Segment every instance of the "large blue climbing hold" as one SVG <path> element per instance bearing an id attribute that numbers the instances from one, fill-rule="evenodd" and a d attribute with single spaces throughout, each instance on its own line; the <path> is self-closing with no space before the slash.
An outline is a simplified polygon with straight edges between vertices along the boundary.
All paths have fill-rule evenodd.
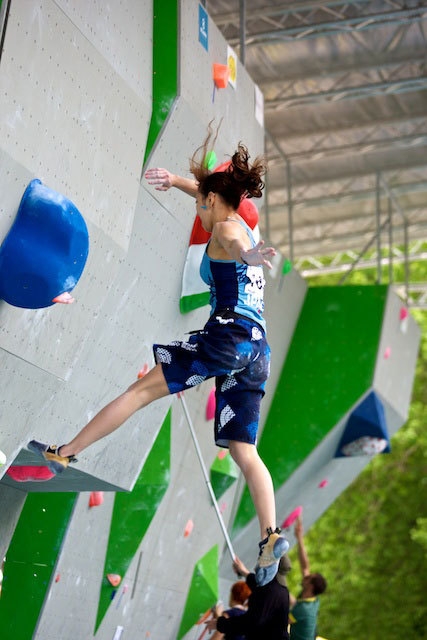
<path id="1" fill-rule="evenodd" d="M 0 298 L 14 306 L 32 309 L 47 307 L 53 304 L 56 297 L 73 289 L 81 276 L 87 259 L 89 248 L 88 230 L 85 221 L 73 203 L 65 197 L 42 184 L 40 180 L 34 179 L 28 185 L 23 195 L 15 221 L 0 248 Z"/>
<path id="2" fill-rule="evenodd" d="M 336 452 L 335 457 L 342 457 L 346 455 L 360 455 L 366 453 L 374 453 L 376 446 L 382 454 L 390 452 L 390 440 L 387 427 L 384 406 L 378 395 L 372 390 L 355 408 L 352 412 L 349 417 Z M 354 445 L 354 452 L 352 452 L 352 445 Z"/>

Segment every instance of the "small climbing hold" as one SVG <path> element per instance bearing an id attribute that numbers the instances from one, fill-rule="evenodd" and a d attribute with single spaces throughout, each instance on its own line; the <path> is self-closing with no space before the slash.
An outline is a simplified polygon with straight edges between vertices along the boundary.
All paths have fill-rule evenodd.
<path id="1" fill-rule="evenodd" d="M 194 524 L 192 520 L 190 519 L 189 519 L 186 524 L 184 531 L 184 536 L 185 538 L 190 536 L 194 527 Z"/>
<path id="2" fill-rule="evenodd" d="M 206 153 L 204 160 L 204 167 L 208 169 L 209 171 L 213 170 L 214 167 L 217 161 L 217 157 L 215 151 L 211 150 Z"/>
<path id="3" fill-rule="evenodd" d="M 60 574 L 58 573 L 55 578 L 55 583 L 58 583 L 60 580 Z"/>
<path id="4" fill-rule="evenodd" d="M 71 304 L 75 302 L 75 299 L 71 296 L 69 292 L 65 292 L 53 298 L 52 302 L 56 303 L 65 304 Z"/>
<path id="5" fill-rule="evenodd" d="M 385 348 L 384 355 L 384 359 L 389 359 L 391 355 L 391 347 L 389 346 Z"/>
<path id="6" fill-rule="evenodd" d="M 214 83 L 216 88 L 220 89 L 222 88 L 226 88 L 228 84 L 230 74 L 230 70 L 228 66 L 223 64 L 215 63 L 213 65 L 213 77 Z"/>
<path id="7" fill-rule="evenodd" d="M 282 270 L 282 274 L 285 275 L 292 271 L 292 263 L 289 259 L 285 259 L 283 265 Z"/>
<path id="8" fill-rule="evenodd" d="M 218 457 L 219 461 L 220 460 L 224 459 L 228 454 L 228 451 L 225 449 L 221 449 L 218 453 L 217 457 Z"/>
<path id="9" fill-rule="evenodd" d="M 149 366 L 146 362 L 143 367 L 140 370 L 137 375 L 137 378 L 139 379 L 143 378 L 148 372 L 149 370 Z"/>
<path id="10" fill-rule="evenodd" d="M 303 509 L 303 507 L 302 506 L 298 506 L 291 512 L 283 522 L 280 527 L 283 529 L 289 528 L 302 513 Z"/>
<path id="11" fill-rule="evenodd" d="M 212 388 L 209 394 L 206 406 L 206 420 L 209 420 L 214 419 L 215 415 L 216 405 L 215 388 Z"/>
<path id="12" fill-rule="evenodd" d="M 104 495 L 103 491 L 92 491 L 90 495 L 89 502 L 89 506 L 90 508 L 96 506 L 98 506 L 102 504 L 104 499 Z"/>
<path id="13" fill-rule="evenodd" d="M 226 502 L 222 502 L 220 506 L 220 510 L 219 508 L 221 514 L 223 514 L 225 511 L 227 507 L 227 503 Z"/>
<path id="14" fill-rule="evenodd" d="M 106 576 L 108 580 L 113 587 L 118 587 L 122 579 L 120 575 L 116 574 L 107 574 L 107 576 Z"/>
<path id="15" fill-rule="evenodd" d="M 400 312 L 400 321 L 402 321 L 406 319 L 408 317 L 409 313 L 408 309 L 405 307 L 401 307 Z"/>
<path id="16" fill-rule="evenodd" d="M 401 307 L 400 312 L 400 331 L 405 334 L 407 331 L 408 327 L 409 313 L 407 308 L 405 307 Z"/>
<path id="17" fill-rule="evenodd" d="M 328 481 L 327 479 L 323 479 L 319 484 L 318 486 L 319 488 L 323 488 L 327 486 L 328 485 Z"/>

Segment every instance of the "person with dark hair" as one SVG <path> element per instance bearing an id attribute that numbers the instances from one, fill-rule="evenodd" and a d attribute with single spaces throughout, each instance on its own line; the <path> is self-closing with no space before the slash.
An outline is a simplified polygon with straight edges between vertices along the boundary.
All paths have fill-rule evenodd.
<path id="1" fill-rule="evenodd" d="M 234 571 L 246 578 L 246 582 L 252 592 L 249 598 L 247 612 L 235 618 L 228 618 L 222 615 L 214 616 L 214 619 L 206 622 L 206 627 L 210 630 L 217 630 L 228 638 L 230 634 L 242 634 L 246 640 L 288 640 L 289 591 L 286 585 L 286 574 L 291 568 L 286 556 L 282 556 L 278 573 L 269 583 L 259 587 L 254 573 L 250 572 L 239 558 L 235 558 L 233 565 Z"/>
<path id="2" fill-rule="evenodd" d="M 168 344 L 154 344 L 153 349 L 156 366 L 100 411 L 69 443 L 58 446 L 31 441 L 28 448 L 42 455 L 50 469 L 56 473 L 61 472 L 85 448 L 114 431 L 139 409 L 164 396 L 181 392 L 213 377 L 216 381 L 215 441 L 218 446 L 229 448 L 231 455 L 243 473 L 251 494 L 259 520 L 261 535 L 256 573 L 259 584 L 269 582 L 277 571 L 278 562 L 289 546 L 276 527 L 275 497 L 271 476 L 257 452 L 256 441 L 261 401 L 269 373 L 270 351 L 265 332 L 263 293 L 265 283 L 262 266 L 271 267 L 270 259 L 276 254 L 274 248 L 263 246 L 263 241 L 256 242 L 249 227 L 236 211 L 242 198 L 262 196 L 266 164 L 263 158 L 257 158 L 250 164 L 248 149 L 240 143 L 225 171 L 209 172 L 204 162 L 212 136 L 211 127 L 204 143 L 193 155 L 189 166 L 195 180 L 178 177 L 164 169 L 149 169 L 145 175 L 150 184 L 161 190 L 176 187 L 196 197 L 196 210 L 204 228 L 211 236 L 201 263 L 200 275 L 210 288 L 211 316 L 202 330 L 192 333 L 187 341 L 175 341 Z"/>
<path id="3" fill-rule="evenodd" d="M 246 613 L 247 609 L 247 603 L 248 599 L 251 594 L 251 590 L 245 581 L 239 580 L 233 584 L 230 590 L 229 603 L 230 608 L 224 611 L 222 605 L 217 605 L 213 608 L 212 612 L 215 618 L 219 617 L 221 615 L 228 619 L 240 616 Z M 240 633 L 228 633 L 224 634 L 217 630 L 209 640 L 246 640 Z"/>
<path id="4" fill-rule="evenodd" d="M 302 590 L 297 599 L 291 595 L 291 610 L 289 616 L 289 620 L 291 625 L 290 636 L 290 640 L 313 640 L 316 638 L 317 620 L 319 609 L 319 600 L 318 596 L 326 590 L 327 582 L 321 573 L 311 573 L 309 561 L 303 538 L 304 533 L 301 515 L 299 516 L 295 525 L 295 535 L 297 540 L 298 550 L 298 556 L 302 574 Z"/>

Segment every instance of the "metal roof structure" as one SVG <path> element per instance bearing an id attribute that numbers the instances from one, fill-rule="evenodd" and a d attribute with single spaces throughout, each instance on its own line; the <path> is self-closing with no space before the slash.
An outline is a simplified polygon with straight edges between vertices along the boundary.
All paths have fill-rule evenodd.
<path id="1" fill-rule="evenodd" d="M 316 270 L 316 257 L 328 255 L 348 255 L 356 258 L 369 247 L 376 249 L 379 261 L 387 246 L 391 255 L 399 244 L 408 258 L 420 257 L 422 241 L 427 239 L 427 1 L 403 0 L 298 0 L 287 2 L 276 0 L 210 0 L 205 3 L 206 9 L 263 93 L 265 110 L 266 152 L 269 162 L 266 204 L 262 222 L 264 236 L 296 264 L 310 263 Z"/>

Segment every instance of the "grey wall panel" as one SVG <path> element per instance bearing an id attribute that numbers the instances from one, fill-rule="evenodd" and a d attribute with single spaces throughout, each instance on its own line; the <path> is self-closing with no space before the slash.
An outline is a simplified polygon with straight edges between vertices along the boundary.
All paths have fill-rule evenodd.
<path id="1" fill-rule="evenodd" d="M 0 203 L 0 245 L 13 223 L 23 194 L 27 186 L 34 176 L 25 166 L 15 161 L 11 155 L 2 148 L 0 148 L 0 191 L 2 195 Z"/>
<path id="2" fill-rule="evenodd" d="M 26 497 L 26 493 L 17 489 L 0 484 L 0 510 L 1 514 L 0 529 L 0 557 L 2 561 L 5 556 L 18 520 L 25 502 Z"/>
<path id="3" fill-rule="evenodd" d="M 129 241 L 152 102 L 144 103 L 140 98 L 52 0 L 42 0 L 37 3 L 16 2 L 11 6 L 2 58 L 2 85 L 5 95 L 0 122 L 0 136 L 4 150 L 33 174 L 54 189 L 69 197 L 77 206 L 85 218 L 100 227 L 124 248 Z"/>
<path id="4" fill-rule="evenodd" d="M 374 389 L 398 411 L 405 421 L 408 413 L 410 402 L 420 339 L 420 328 L 410 315 L 403 324 L 400 319 L 400 312 L 404 305 L 401 299 L 389 287 L 374 377 Z"/>
<path id="5" fill-rule="evenodd" d="M 217 122 L 222 116 L 221 139 L 227 153 L 231 153 L 240 139 L 244 142 L 253 156 L 263 152 L 264 144 L 264 131 L 255 118 L 254 84 L 244 67 L 237 59 L 237 85 L 235 89 L 230 85 L 223 89 L 212 90 L 214 86 L 212 72 L 212 63 L 227 64 L 227 45 L 213 21 L 209 19 L 209 43 L 208 52 L 198 41 L 198 3 L 191 0 L 184 0 L 180 3 L 181 15 L 181 70 L 182 98 L 196 110 L 205 123 L 215 117 Z"/>
<path id="6" fill-rule="evenodd" d="M 11 465 L 19 452 L 23 443 L 28 441 L 32 428 L 39 420 L 43 423 L 46 417 L 46 413 L 58 389 L 62 387 L 63 383 L 53 376 L 35 366 L 29 364 L 5 350 L 0 349 L 0 385 L 1 389 L 0 404 L 0 414 L 1 448 L 7 457 L 7 466 Z M 6 471 L 6 465 L 0 468 L 0 478 Z"/>
<path id="7" fill-rule="evenodd" d="M 86 37 L 140 98 L 144 100 L 147 104 L 151 104 L 152 58 L 152 2 L 147 0 L 117 0 L 111 4 L 97 1 L 87 2 L 75 2 L 75 0 L 55 0 L 57 4 L 82 33 Z"/>
<path id="8" fill-rule="evenodd" d="M 45 604 L 43 614 L 33 640 L 52 640 L 74 636 L 81 638 L 92 638 L 98 606 L 99 593 L 102 578 L 112 510 L 114 498 L 114 494 L 104 493 L 104 504 L 92 508 L 88 507 L 89 493 L 81 493 L 77 501 L 61 553 L 54 571 L 54 576 Z"/>
<path id="9" fill-rule="evenodd" d="M 112 280 L 113 281 L 124 252 L 111 239 L 96 227 L 89 223 L 88 227 L 90 236 L 90 254 L 83 273 L 72 294 L 77 301 L 71 305 L 56 304 L 47 308 L 34 310 L 17 308 L 2 302 L 0 304 L 0 321 L 2 328 L 0 336 L 0 346 L 32 364 L 64 380 L 69 379 L 87 341 L 91 336 L 94 321 L 100 314 Z"/>

